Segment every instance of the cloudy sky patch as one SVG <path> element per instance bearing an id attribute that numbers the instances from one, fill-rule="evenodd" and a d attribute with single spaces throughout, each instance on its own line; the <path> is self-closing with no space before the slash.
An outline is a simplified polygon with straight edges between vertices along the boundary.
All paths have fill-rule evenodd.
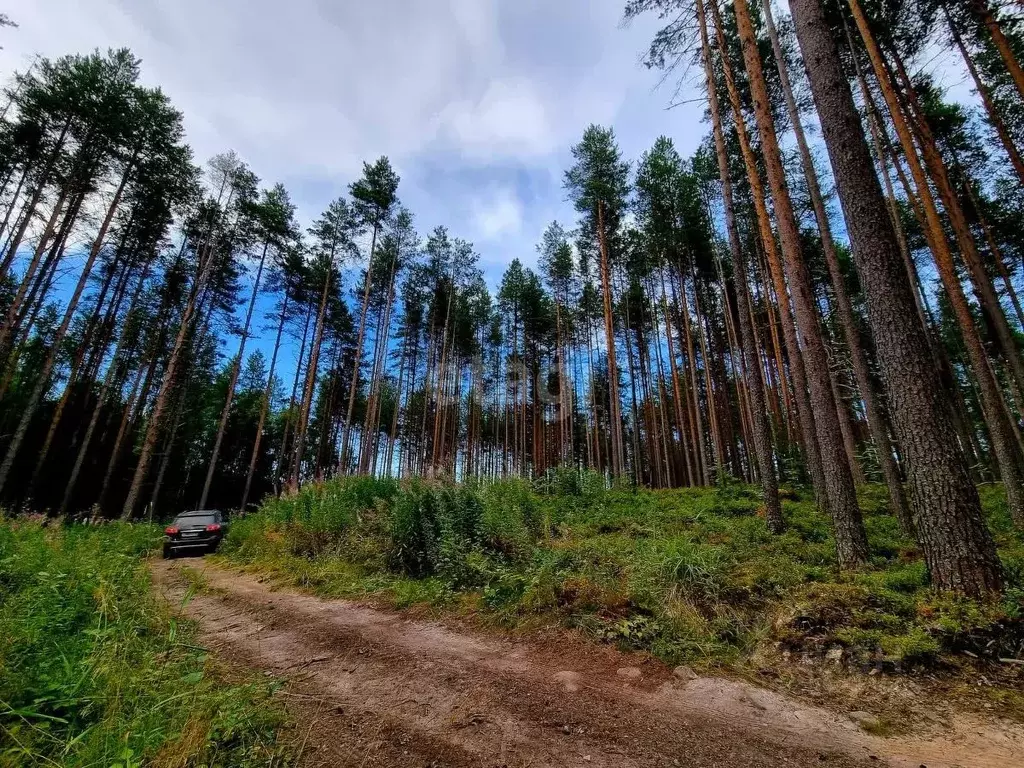
<path id="1" fill-rule="evenodd" d="M 535 264 L 534 246 L 545 225 L 555 218 L 570 227 L 575 217 L 562 188 L 562 174 L 570 161 L 569 148 L 590 122 L 614 125 L 626 156 L 633 160 L 663 132 L 685 153 L 696 146 L 705 130 L 698 104 L 666 111 L 672 89 L 657 89 L 658 74 L 645 70 L 638 61 L 658 23 L 653 19 L 622 27 L 622 0 L 376 0 L 372 3 L 331 0 L 216 0 L 8 0 L 5 11 L 20 27 L 3 31 L 0 70 L 25 69 L 34 53 L 50 57 L 100 48 L 128 46 L 143 60 L 144 82 L 161 86 L 184 113 L 188 139 L 199 161 L 231 148 L 237 151 L 268 186 L 283 181 L 307 224 L 360 173 L 362 162 L 386 153 L 403 178 L 399 193 L 424 236 L 437 224 L 476 243 L 492 283 L 513 256 Z"/>

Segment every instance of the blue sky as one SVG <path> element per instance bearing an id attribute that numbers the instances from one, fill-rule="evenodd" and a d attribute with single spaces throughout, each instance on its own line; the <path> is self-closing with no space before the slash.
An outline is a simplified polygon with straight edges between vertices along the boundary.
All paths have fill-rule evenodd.
<path id="1" fill-rule="evenodd" d="M 621 0 L 250 0 L 7 0 L 3 9 L 20 27 L 1 32 L 0 73 L 26 68 L 35 54 L 52 57 L 99 48 L 129 46 L 143 61 L 143 80 L 164 89 L 184 114 L 188 140 L 200 162 L 229 149 L 237 151 L 268 186 L 281 181 L 288 189 L 305 226 L 358 176 L 363 162 L 387 154 L 401 176 L 400 199 L 413 213 L 422 236 L 439 224 L 475 244 L 489 283 L 496 285 L 505 267 L 515 256 L 532 265 L 542 230 L 554 218 L 571 227 L 576 217 L 561 185 L 571 146 L 590 122 L 614 126 L 625 156 L 634 162 L 662 133 L 671 137 L 682 154 L 690 154 L 706 132 L 695 70 L 678 94 L 639 61 L 660 21 L 649 16 L 624 27 Z M 971 99 L 962 67 L 932 54 L 922 57 L 956 98 Z M 248 348 L 268 348 L 273 340 L 265 333 Z M 822 171 L 828 165 L 819 147 Z"/>
<path id="2" fill-rule="evenodd" d="M 590 122 L 614 125 L 627 158 L 635 158 L 665 132 L 685 154 L 695 147 L 704 131 L 699 104 L 666 110 L 673 89 L 658 88 L 659 76 L 638 62 L 658 22 L 652 18 L 623 27 L 622 0 L 378 0 L 370 3 L 332 0 L 45 0 L 8 0 L 4 11 L 21 26 L 4 34 L 0 70 L 24 69 L 33 54 L 53 55 L 126 45 L 143 59 L 144 80 L 161 86 L 184 113 L 189 140 L 198 160 L 234 148 L 268 186 L 280 180 L 289 189 L 305 223 L 314 217 L 358 175 L 362 162 L 386 153 L 402 177 L 400 196 L 424 234 L 438 224 L 475 243 L 492 284 L 513 257 L 532 263 L 541 231 L 554 218 L 570 225 L 575 217 L 562 188 L 562 175 L 569 162 L 569 148 Z"/>

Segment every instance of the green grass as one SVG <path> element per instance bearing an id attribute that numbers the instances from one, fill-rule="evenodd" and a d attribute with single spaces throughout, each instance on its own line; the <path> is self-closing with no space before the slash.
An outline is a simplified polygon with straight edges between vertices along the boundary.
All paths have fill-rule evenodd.
<path id="1" fill-rule="evenodd" d="M 274 687 L 265 681 L 239 683 L 197 646 L 193 626 L 176 622 L 167 607 L 153 596 L 143 557 L 159 545 L 159 531 L 153 527 L 113 524 L 100 527 L 43 527 L 35 521 L 0 519 L 0 766 L 94 766 L 126 768 L 144 765 L 264 766 L 286 764 L 286 749 L 276 736 L 284 723 L 283 711 L 271 697 Z"/>
<path id="2" fill-rule="evenodd" d="M 605 488 L 599 477 L 562 472 L 532 485 L 512 480 L 490 485 L 383 481 L 361 478 L 306 487 L 298 496 L 269 501 L 259 513 L 235 523 L 223 551 L 231 562 L 268 572 L 325 596 L 376 597 L 400 606 L 418 604 L 474 610 L 481 616 L 510 626 L 553 619 L 624 647 L 648 650 L 667 661 L 717 665 L 743 661 L 770 647 L 819 656 L 839 645 L 847 662 L 894 671 L 938 665 L 966 650 L 981 657 L 1020 656 L 1024 647 L 1024 539 L 1011 525 L 999 487 L 984 486 L 982 496 L 1008 575 L 1009 590 L 1002 602 L 983 603 L 934 593 L 929 587 L 921 555 L 888 512 L 885 487 L 867 486 L 860 491 L 872 553 L 871 566 L 857 573 L 839 573 L 829 526 L 810 499 L 788 488 L 784 508 L 788 531 L 772 536 L 761 519 L 756 491 L 745 486 L 657 491 Z"/>

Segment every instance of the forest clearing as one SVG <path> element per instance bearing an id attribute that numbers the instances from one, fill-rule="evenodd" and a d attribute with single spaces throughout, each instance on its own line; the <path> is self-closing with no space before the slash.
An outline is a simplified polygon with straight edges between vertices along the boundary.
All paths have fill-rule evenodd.
<path id="1" fill-rule="evenodd" d="M 285 21 L 320 43 L 295 50 L 274 70 L 238 31 L 261 13 L 213 14 L 198 0 L 129 15 L 101 0 L 109 25 L 15 0 L 0 16 L 0 63 L 17 47 L 0 99 L 0 766 L 387 765 L 748 765 L 773 764 L 1019 765 L 1024 759 L 1024 314 L 1018 292 L 1024 261 L 1024 9 L 1015 0 L 634 0 L 575 0 L 535 10 L 491 1 L 390 9 L 408 29 L 392 35 L 348 6 L 289 9 Z M 178 560 L 201 541 L 218 554 Z M 341 60 L 369 40 L 363 61 Z"/>
<path id="2" fill-rule="evenodd" d="M 1014 588 L 1000 605 L 938 594 L 928 588 L 921 556 L 885 509 L 884 487 L 862 495 L 873 558 L 870 570 L 839 574 L 827 524 L 807 500 L 784 501 L 790 531 L 779 539 L 766 531 L 754 489 L 607 492 L 600 482 L 535 492 L 519 480 L 473 487 L 363 479 L 316 485 L 236 522 L 217 557 L 158 560 L 159 529 L 143 525 L 75 526 L 64 532 L 32 521 L 8 522 L 0 531 L 0 576 L 13 598 L 0 609 L 5 665 L 2 695 L 10 744 L 2 758 L 13 766 L 47 757 L 72 764 L 375 765 L 698 765 L 859 765 L 881 760 L 900 766 L 1014 766 L 1024 753 L 1023 639 L 1019 598 L 1024 551 L 994 487 L 985 496 L 1003 560 L 1010 566 Z"/>

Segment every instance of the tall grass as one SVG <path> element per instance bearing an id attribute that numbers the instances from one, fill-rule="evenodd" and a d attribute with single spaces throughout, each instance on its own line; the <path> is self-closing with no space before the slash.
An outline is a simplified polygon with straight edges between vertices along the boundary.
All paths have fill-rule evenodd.
<path id="1" fill-rule="evenodd" d="M 195 641 L 193 627 L 177 623 L 164 605 L 151 592 L 148 572 L 142 558 L 159 543 L 159 530 L 148 526 L 52 527 L 0 517 L 0 766 L 66 765 L 130 768 L 143 765 L 263 766 L 283 763 L 285 754 L 275 735 L 283 722 L 280 708 L 270 698 L 272 690 L 268 684 L 230 684 Z"/>
<path id="2" fill-rule="evenodd" d="M 1012 526 L 996 489 L 983 494 L 1011 585 L 1005 602 L 984 604 L 936 595 L 929 590 L 921 555 L 888 512 L 884 487 L 864 487 L 861 499 L 873 555 L 871 567 L 856 573 L 838 573 L 830 525 L 811 502 L 790 491 L 784 506 L 788 527 L 783 536 L 768 533 L 755 489 L 733 483 L 718 488 L 662 491 L 609 487 L 601 476 L 557 471 L 532 482 L 466 483 L 348 479 L 305 488 L 299 495 L 270 501 L 261 512 L 233 528 L 225 549 L 231 559 L 276 571 L 324 594 L 355 596 L 377 593 L 401 603 L 418 602 L 470 604 L 505 622 L 552 616 L 623 645 L 650 650 L 671 661 L 703 659 L 716 662 L 752 653 L 766 644 L 819 655 L 839 645 L 852 660 L 877 660 L 889 664 L 932 663 L 944 653 L 965 649 L 977 654 L 1018 655 L 1024 648 L 1024 619 L 1019 608 L 1024 591 L 1024 539 Z"/>

